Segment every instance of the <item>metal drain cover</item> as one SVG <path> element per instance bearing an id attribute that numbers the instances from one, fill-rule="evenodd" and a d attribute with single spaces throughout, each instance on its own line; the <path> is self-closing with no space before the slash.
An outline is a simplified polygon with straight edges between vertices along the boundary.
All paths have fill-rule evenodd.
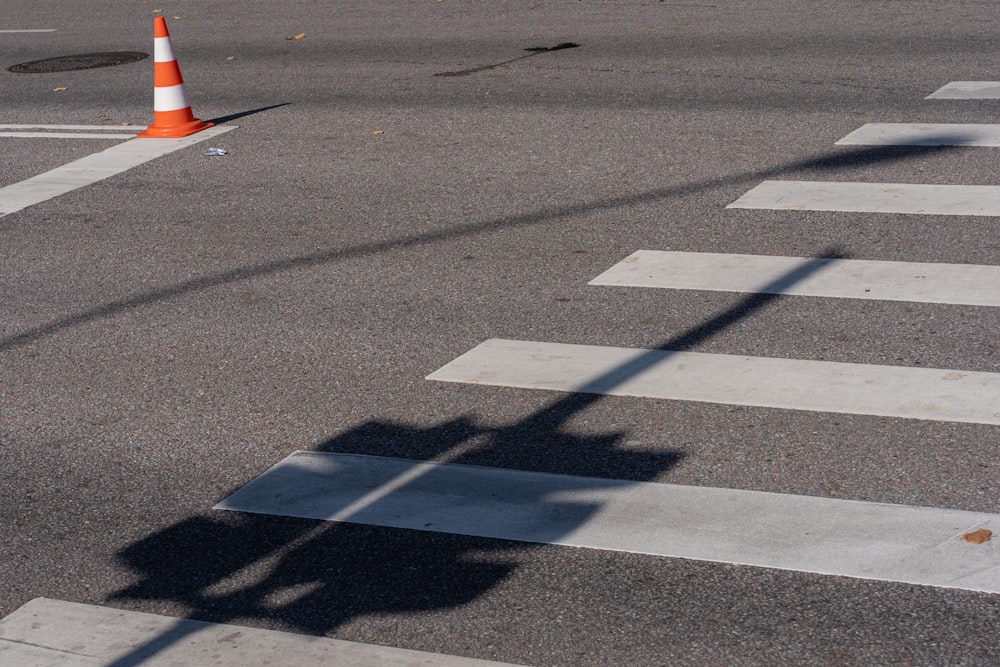
<path id="1" fill-rule="evenodd" d="M 141 52 L 102 52 L 94 53 L 62 56 L 23 63 L 11 66 L 7 70 L 17 73 L 52 73 L 91 69 L 126 64 L 139 61 L 148 58 L 149 54 Z"/>

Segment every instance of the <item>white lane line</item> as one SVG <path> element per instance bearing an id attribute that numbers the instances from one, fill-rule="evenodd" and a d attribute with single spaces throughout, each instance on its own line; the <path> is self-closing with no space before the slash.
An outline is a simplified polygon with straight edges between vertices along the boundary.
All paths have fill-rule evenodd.
<path id="1" fill-rule="evenodd" d="M 215 126 L 186 137 L 174 139 L 155 139 L 135 138 L 39 175 L 0 189 L 0 217 L 20 210 L 112 176 L 154 159 L 229 131 L 238 126 Z"/>
<path id="2" fill-rule="evenodd" d="M 79 139 L 134 139 L 137 133 L 125 134 L 91 133 L 39 132 L 0 132 L 0 137 L 31 138 Z"/>
<path id="3" fill-rule="evenodd" d="M 868 123 L 834 143 L 838 145 L 907 146 L 971 146 L 994 147 L 1000 146 L 1000 124 L 913 124 L 891 123 Z"/>
<path id="4" fill-rule="evenodd" d="M 428 376 L 429 380 L 549 390 L 766 407 L 786 409 L 1000 425 L 1000 373 L 842 363 L 824 361 L 699 353 L 493 339 L 487 340 Z"/>
<path id="5" fill-rule="evenodd" d="M 1000 306 L 1000 266 L 880 261 L 664 251 L 638 250 L 588 283 L 595 285 L 700 290 L 936 303 L 984 306 Z M 786 285 L 780 279 L 806 266 L 810 267 L 808 274 Z"/>
<path id="6" fill-rule="evenodd" d="M 1000 592 L 1000 538 L 976 545 L 962 540 L 963 534 L 984 529 L 1000 536 L 1000 515 L 972 512 L 727 489 L 601 479 L 454 464 L 431 464 L 434 469 L 341 521 L 407 529 L 648 554 L 979 591 Z M 386 482 L 425 462 L 358 455 L 298 451 L 217 505 L 215 509 L 329 520 Z"/>
<path id="7" fill-rule="evenodd" d="M 805 181 L 765 181 L 731 204 L 727 208 L 856 212 L 981 216 L 1000 216 L 1000 186 L 835 182 Z"/>
<path id="8" fill-rule="evenodd" d="M 295 665 L 305 667 L 336 665 L 340 667 L 408 667 L 419 665 L 446 667 L 482 667 L 506 664 L 461 657 L 345 641 L 242 626 L 204 622 L 37 597 L 0 621 L 0 664 L 23 667 L 57 666 L 62 667 L 102 667 L 113 664 L 142 665 L 146 667 L 165 667 L 179 665 L 212 665 L 218 667 L 245 667 L 255 665 Z"/>
<path id="9" fill-rule="evenodd" d="M 1000 82 L 992 81 L 956 81 L 947 84 L 926 97 L 925 99 L 1000 99 Z"/>
<path id="10" fill-rule="evenodd" d="M 31 129 L 44 130 L 76 130 L 95 131 L 99 130 L 110 131 L 130 131 L 127 126 L 116 125 L 112 126 L 106 125 L 63 125 L 55 124 L 51 125 L 37 124 L 0 124 L 0 130 L 27 130 Z M 136 134 L 143 129 L 140 127 L 135 127 Z"/>
<path id="11" fill-rule="evenodd" d="M 0 29 L 0 34 L 7 34 L 30 33 L 45 33 L 56 32 L 58 29 Z"/>

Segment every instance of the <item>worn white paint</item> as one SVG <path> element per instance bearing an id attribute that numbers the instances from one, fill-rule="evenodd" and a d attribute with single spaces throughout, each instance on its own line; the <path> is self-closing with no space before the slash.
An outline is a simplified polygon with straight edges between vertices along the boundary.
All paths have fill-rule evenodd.
<path id="1" fill-rule="evenodd" d="M 430 375 L 426 379 L 451 382 L 755 406 L 787 409 L 1000 425 L 1000 373 L 860 364 L 790 359 L 493 339 L 487 340 Z"/>
<path id="2" fill-rule="evenodd" d="M 12 667 L 106 667 L 113 665 L 141 665 L 145 667 L 209 666 L 216 667 L 248 667 L 258 665 L 285 665 L 299 667 L 485 667 L 502 665 L 495 662 L 331 639 L 228 624 L 217 624 L 37 597 L 0 621 L 0 664 Z"/>
<path id="3" fill-rule="evenodd" d="M 62 132 L 18 132 L 0 132 L 0 137 L 17 138 L 38 138 L 61 139 L 131 139 L 135 137 L 137 133 L 125 134 L 104 133 Z"/>
<path id="4" fill-rule="evenodd" d="M 6 215 L 115 175 L 154 159 L 232 130 L 238 126 L 214 126 L 184 138 L 135 138 L 20 182 L 0 188 L 0 217 Z"/>
<path id="5" fill-rule="evenodd" d="M 594 285 L 700 290 L 956 304 L 984 306 L 1000 306 L 1000 266 L 935 263 L 922 263 L 826 258 L 807 258 L 732 254 L 639 250 L 590 282 Z"/>
<path id="6" fill-rule="evenodd" d="M 805 181 L 765 181 L 731 204 L 726 208 L 763 209 L 793 211 L 799 210 L 980 216 L 1000 216 L 1000 186 L 837 182 Z"/>
<path id="7" fill-rule="evenodd" d="M 964 146 L 995 147 L 1000 146 L 1000 124 L 913 124 L 891 123 L 868 123 L 836 142 L 837 145 L 908 146 Z"/>
<path id="8" fill-rule="evenodd" d="M 648 554 L 979 591 L 1000 592 L 1000 539 L 976 545 L 961 540 L 966 533 L 984 528 L 1000 535 L 1000 515 L 729 489 L 636 482 L 346 454 L 297 452 L 219 504 L 216 509 L 326 520 L 539 543 Z M 421 473 L 385 495 L 380 490 L 419 466 Z M 343 509 L 352 506 L 360 508 L 348 515 Z M 373 493 L 377 500 L 364 502 Z"/>
<path id="9" fill-rule="evenodd" d="M 926 97 L 925 99 L 1000 99 L 1000 82 L 992 81 L 956 81 L 947 84 Z"/>

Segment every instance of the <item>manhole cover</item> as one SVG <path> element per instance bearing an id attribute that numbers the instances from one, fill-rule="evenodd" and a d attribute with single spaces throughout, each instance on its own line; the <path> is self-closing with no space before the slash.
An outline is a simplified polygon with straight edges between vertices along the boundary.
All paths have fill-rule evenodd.
<path id="1" fill-rule="evenodd" d="M 98 53 L 71 55 L 44 59 L 15 65 L 8 68 L 9 71 L 17 73 L 48 73 L 63 72 L 107 67 L 136 62 L 147 58 L 149 54 L 141 52 L 104 52 Z"/>

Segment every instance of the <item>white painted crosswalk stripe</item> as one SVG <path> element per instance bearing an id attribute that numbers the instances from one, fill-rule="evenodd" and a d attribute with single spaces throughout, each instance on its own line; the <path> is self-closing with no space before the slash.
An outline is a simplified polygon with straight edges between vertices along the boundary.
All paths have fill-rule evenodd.
<path id="1" fill-rule="evenodd" d="M 856 212 L 950 215 L 1000 216 L 1000 186 L 881 183 L 802 181 L 765 181 L 731 204 L 727 208 Z"/>
<path id="2" fill-rule="evenodd" d="M 249 627 L 204 622 L 37 597 L 0 621 L 0 664 L 21 667 L 106 667 L 110 665 L 142 665 L 146 667 L 204 666 L 225 667 L 246 667 L 254 665 L 276 665 L 358 667 L 483 667 L 507 664 L 448 655 L 365 644 Z"/>
<path id="3" fill-rule="evenodd" d="M 487 340 L 427 377 L 431 380 L 501 386 L 814 411 L 1000 425 L 1000 373 L 843 363 L 823 361 L 729 355 L 493 339 Z"/>
<path id="4" fill-rule="evenodd" d="M 1000 548 L 996 539 L 975 545 L 961 538 L 974 530 L 1000 534 L 1000 515 L 729 489 L 636 482 L 346 454 L 299 452 L 289 457 L 215 507 L 219 509 L 354 523 L 692 559 L 1000 593 Z M 424 472 L 370 504 L 363 500 L 418 465 Z M 347 517 L 342 509 L 354 505 L 360 508 Z"/>
<path id="5" fill-rule="evenodd" d="M 834 143 L 838 145 L 908 146 L 964 146 L 995 147 L 1000 146 L 1000 124 L 916 124 L 894 123 L 868 123 Z"/>
<path id="6" fill-rule="evenodd" d="M 925 99 L 1000 99 L 1000 82 L 992 81 L 956 81 L 947 84 L 926 97 Z"/>
<path id="7" fill-rule="evenodd" d="M 919 263 L 827 258 L 810 258 L 668 251 L 639 250 L 591 281 L 592 285 L 700 290 L 939 303 L 985 306 L 1000 306 L 1000 266 L 935 263 Z M 807 264 L 812 270 L 785 285 L 781 279 Z"/>

